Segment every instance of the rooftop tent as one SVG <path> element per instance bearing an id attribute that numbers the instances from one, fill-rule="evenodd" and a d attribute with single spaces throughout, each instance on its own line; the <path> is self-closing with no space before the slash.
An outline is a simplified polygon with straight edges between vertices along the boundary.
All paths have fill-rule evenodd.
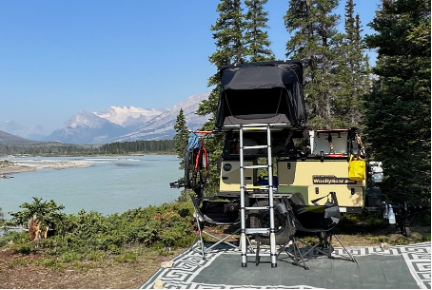
<path id="1" fill-rule="evenodd" d="M 219 98 L 216 122 L 216 127 L 221 128 L 231 125 L 250 124 L 270 124 L 274 123 L 283 124 L 291 128 L 301 128 L 306 126 L 307 119 L 304 100 L 302 84 L 303 80 L 302 75 L 302 65 L 300 61 L 279 61 L 275 62 L 250 63 L 237 65 L 223 66 L 220 72 L 221 76 L 221 88 Z"/>

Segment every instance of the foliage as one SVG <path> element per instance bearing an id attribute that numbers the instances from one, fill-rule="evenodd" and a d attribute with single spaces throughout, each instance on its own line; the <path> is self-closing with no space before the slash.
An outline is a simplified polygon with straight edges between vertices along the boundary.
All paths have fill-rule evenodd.
<path id="1" fill-rule="evenodd" d="M 13 216 L 17 224 L 22 225 L 26 225 L 28 220 L 34 216 L 41 221 L 44 226 L 51 222 L 59 226 L 60 226 L 66 214 L 59 212 L 64 209 L 64 205 L 57 205 L 53 200 L 47 201 L 42 202 L 42 198 L 33 197 L 33 203 L 28 203 L 26 202 L 19 206 L 24 210 L 16 212 L 9 212 L 10 215 Z"/>
<path id="2" fill-rule="evenodd" d="M 120 142 L 116 142 L 102 145 L 97 151 L 99 153 L 108 153 L 119 154 L 133 152 L 174 152 L 175 148 L 175 140 L 138 140 L 136 141 Z"/>
<path id="3" fill-rule="evenodd" d="M 175 151 L 177 155 L 180 160 L 180 169 L 184 169 L 184 161 L 186 149 L 188 144 L 188 140 L 189 134 L 188 129 L 182 107 L 177 117 L 176 124 L 173 126 L 176 131 L 176 135 L 174 136 L 175 144 Z M 189 200 L 188 191 L 182 190 L 178 199 L 176 200 L 179 202 L 184 202 Z"/>
<path id="4" fill-rule="evenodd" d="M 331 13 L 338 4 L 338 0 L 291 0 L 289 6 L 290 6 L 284 18 L 286 27 L 288 31 L 292 35 L 286 46 L 287 50 L 287 56 L 296 59 L 304 59 L 304 86 L 305 100 L 308 107 L 310 128 L 331 128 L 343 126 L 343 120 L 335 113 L 336 102 L 336 92 L 340 86 L 340 80 L 335 70 L 340 60 L 340 47 L 344 36 L 336 30 L 336 25 L 341 16 Z"/>
<path id="5" fill-rule="evenodd" d="M 177 155 L 180 160 L 180 166 L 179 170 L 184 168 L 184 160 L 186 149 L 188 144 L 188 140 L 189 134 L 188 129 L 184 115 L 183 109 L 181 108 L 176 120 L 176 125 L 175 123 L 174 128 L 176 131 L 176 135 L 174 136 L 175 146 L 175 151 Z"/>
<path id="6" fill-rule="evenodd" d="M 217 10 L 219 13 L 219 17 L 211 28 L 217 49 L 217 51 L 209 58 L 211 63 L 221 63 L 225 64 L 236 63 L 242 63 L 246 52 L 244 34 L 244 20 L 240 0 L 222 0 L 218 5 Z"/>
<path id="7" fill-rule="evenodd" d="M 0 208 L 0 227 L 2 227 L 5 223 L 6 222 L 4 218 L 4 214 L 1 207 Z"/>
<path id="8" fill-rule="evenodd" d="M 0 154 L 28 154 L 32 155 L 47 154 L 71 155 L 78 154 L 89 154 L 95 152 L 100 145 L 80 145 L 64 144 L 56 142 L 36 142 L 38 143 L 23 145 L 8 145 L 0 144 Z"/>
<path id="9" fill-rule="evenodd" d="M 45 143 L 47 142 L 40 142 L 35 144 L 21 145 L 8 145 L 0 144 L 0 154 L 22 154 L 37 155 L 46 154 L 51 156 L 56 155 L 62 156 L 67 155 L 82 155 L 105 154 L 121 154 L 131 152 L 174 152 L 175 146 L 175 142 L 172 140 L 136 140 L 138 141 L 117 142 L 101 145 L 79 145 L 65 144 L 53 142 Z M 0 167 L 7 164 L 0 163 Z"/>
<path id="10" fill-rule="evenodd" d="M 269 0 L 247 0 L 244 2 L 248 10 L 245 16 L 245 40 L 247 47 L 247 52 L 246 54 L 250 56 L 250 61 L 255 62 L 270 61 L 275 60 L 275 56 L 269 47 L 271 43 L 268 38 L 268 33 L 262 29 L 268 28 L 267 23 L 268 19 L 267 17 L 268 13 L 264 11 L 263 6 Z"/>
<path id="11" fill-rule="evenodd" d="M 378 76 L 373 86 L 372 92 L 365 96 L 365 123 L 367 127 L 366 139 L 371 145 L 371 150 L 375 160 L 383 161 L 384 170 L 388 177 L 382 186 L 388 194 L 388 198 L 393 202 L 401 200 L 403 190 L 409 194 L 409 200 L 418 201 L 422 204 L 430 204 L 430 183 L 431 109 L 431 51 L 430 0 L 398 0 L 396 1 L 384 1 L 382 7 L 369 26 L 378 33 L 366 36 L 366 42 L 369 48 L 378 50 L 378 61 L 372 72 Z"/>
<path id="12" fill-rule="evenodd" d="M 336 73 L 340 81 L 340 85 L 339 89 L 335 94 L 337 98 L 335 100 L 335 114 L 342 120 L 344 127 L 358 127 L 361 121 L 364 105 L 361 96 L 370 91 L 368 56 L 364 53 L 365 47 L 364 42 L 360 34 L 361 29 L 360 19 L 358 13 L 354 18 L 354 9 L 355 5 L 352 0 L 347 0 L 345 8 L 345 29 L 344 38 L 340 48 L 340 55 L 337 68 Z"/>
<path id="13" fill-rule="evenodd" d="M 274 56 L 272 52 L 268 47 L 270 44 L 267 33 L 262 29 L 267 28 L 267 13 L 263 11 L 263 6 L 267 1 L 263 0 L 249 1 L 245 1 L 245 4 L 248 9 L 247 14 L 242 14 L 241 0 L 223 0 L 218 4 L 217 9 L 219 16 L 215 24 L 211 26 L 216 47 L 216 51 L 208 59 L 218 70 L 214 75 L 209 78 L 208 85 L 213 88 L 208 99 L 202 101 L 196 113 L 203 116 L 205 115 L 209 116 L 209 121 L 204 124 L 203 130 L 213 130 L 215 126 L 216 115 L 221 81 L 219 71 L 222 66 L 250 61 L 262 61 L 273 60 Z M 209 160 L 210 164 L 208 181 L 205 188 L 205 195 L 214 195 L 219 186 L 219 181 L 217 167 L 217 163 L 222 153 L 224 141 L 224 135 L 220 133 L 215 133 L 212 138 L 207 138 L 205 145 L 209 153 Z"/>
<path id="14" fill-rule="evenodd" d="M 13 163 L 7 160 L 0 160 L 0 168 L 7 167 L 11 165 Z"/>
<path id="15" fill-rule="evenodd" d="M 39 240 L 36 248 L 34 243 L 30 243 L 28 233 L 9 232 L 0 238 L 0 245 L 5 246 L 8 241 L 13 241 L 12 247 L 19 252 L 28 253 L 35 250 L 58 256 L 65 261 L 78 261 L 84 258 L 96 261 L 103 260 L 106 254 L 125 255 L 118 260 L 128 261 L 133 260 L 132 256 L 126 253 L 129 246 L 139 244 L 164 253 L 168 247 L 173 248 L 189 246 L 193 239 L 192 216 L 193 208 L 191 203 L 176 203 L 133 209 L 121 214 L 116 214 L 105 216 L 97 212 L 87 212 L 82 210 L 75 215 L 71 214 L 62 216 L 62 229 L 55 236 L 45 239 Z M 35 199 L 32 204 L 24 203 L 21 208 L 29 208 L 28 212 L 16 216 L 31 216 L 32 213 L 41 215 L 46 218 L 50 215 L 46 213 L 54 210 L 36 210 L 37 205 L 46 205 L 39 207 L 54 209 L 55 201 L 42 203 L 40 199 Z"/>
<path id="16" fill-rule="evenodd" d="M 217 49 L 209 58 L 210 62 L 215 65 L 218 69 L 225 65 L 243 62 L 247 51 L 244 38 L 244 21 L 241 7 L 240 0 L 222 0 L 216 8 L 219 13 L 219 17 L 211 28 Z M 214 134 L 214 136 L 206 139 L 205 145 L 209 153 L 210 170 L 209 171 L 208 184 L 205 189 L 205 194 L 210 195 L 215 193 L 218 187 L 218 173 L 215 165 L 222 151 L 223 143 L 224 139 L 222 134 Z M 209 121 L 204 124 L 202 129 L 207 130 L 213 130 L 215 126 L 215 122 L 220 86 L 220 75 L 218 71 L 214 75 L 209 78 L 208 85 L 213 87 L 208 99 L 201 102 L 196 113 L 202 116 L 209 115 Z"/>

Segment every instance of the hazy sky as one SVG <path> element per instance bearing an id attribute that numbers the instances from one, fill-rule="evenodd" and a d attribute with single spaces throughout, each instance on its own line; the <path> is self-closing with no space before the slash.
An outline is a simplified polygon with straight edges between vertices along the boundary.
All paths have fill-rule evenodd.
<path id="1" fill-rule="evenodd" d="M 0 0 L 0 122 L 10 119 L 27 126 L 42 125 L 49 133 L 60 126 L 72 116 L 81 110 L 90 111 L 106 110 L 111 106 L 134 106 L 146 108 L 169 108 L 189 96 L 209 91 L 206 80 L 217 71 L 207 58 L 216 50 L 209 27 L 217 20 L 216 8 L 219 0 L 164 0 L 155 1 L 133 0 L 19 0 Z M 283 23 L 283 17 L 288 7 L 288 0 L 270 0 L 265 7 L 269 14 L 269 35 L 272 42 L 271 48 L 278 59 L 285 59 L 285 45 L 289 37 Z M 373 19 L 380 0 L 355 0 L 356 6 L 355 14 L 359 12 L 365 34 L 374 33 L 365 25 Z M 342 0 L 337 12 L 343 16 L 345 1 Z M 376 53 L 371 53 L 371 63 L 375 62 Z M 343 17 L 340 25 L 343 27 Z"/>

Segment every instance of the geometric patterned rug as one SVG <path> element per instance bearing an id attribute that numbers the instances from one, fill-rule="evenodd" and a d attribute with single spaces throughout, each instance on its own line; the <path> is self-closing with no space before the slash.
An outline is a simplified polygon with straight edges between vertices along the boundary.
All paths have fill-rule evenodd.
<path id="1" fill-rule="evenodd" d="M 247 267 L 241 267 L 241 257 L 239 252 L 228 248 L 220 247 L 206 253 L 206 260 L 202 259 L 201 255 L 193 251 L 186 251 L 173 259 L 173 268 L 160 269 L 139 288 L 152 290 L 155 280 L 161 280 L 165 289 L 224 289 L 245 288 L 268 289 L 307 289 L 322 288 L 333 289 L 337 288 L 344 289 L 350 288 L 373 289 L 431 289 L 431 242 L 425 242 L 411 245 L 393 246 L 386 250 L 379 247 L 346 247 L 356 258 L 358 265 L 343 258 L 347 256 L 342 248 L 336 248 L 332 254 L 334 260 L 315 252 L 306 257 L 306 262 L 310 270 L 305 270 L 298 266 L 293 265 L 286 255 L 281 254 L 278 259 L 276 268 L 272 268 L 262 257 L 261 263 L 256 267 L 252 260 Z M 266 251 L 265 247 L 260 251 Z"/>

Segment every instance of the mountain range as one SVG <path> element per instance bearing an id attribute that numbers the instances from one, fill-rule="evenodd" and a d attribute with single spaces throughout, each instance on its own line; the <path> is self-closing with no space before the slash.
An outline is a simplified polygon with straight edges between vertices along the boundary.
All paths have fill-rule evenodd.
<path id="1" fill-rule="evenodd" d="M 60 127 L 47 136 L 42 136 L 43 128 L 34 128 L 32 130 L 13 121 L 7 121 L 0 124 L 0 128 L 8 137 L 2 138 L 9 140 L 13 139 L 10 133 L 31 139 L 43 141 L 53 141 L 65 143 L 80 144 L 101 144 L 121 141 L 152 140 L 171 139 L 175 136 L 174 124 L 181 108 L 183 109 L 188 128 L 191 129 L 198 129 L 209 119 L 205 116 L 199 116 L 195 114 L 201 101 L 208 98 L 209 92 L 191 96 L 175 105 L 170 109 L 161 110 L 151 109 L 145 109 L 131 106 L 127 107 L 112 106 L 106 111 L 91 112 L 83 111 L 79 112 L 68 120 Z M 0 144 L 3 144 L 1 133 L 0 135 Z"/>
<path id="2" fill-rule="evenodd" d="M 37 141 L 30 140 L 19 136 L 8 133 L 4 131 L 0 131 L 0 144 L 3 145 L 24 145 L 38 143 Z"/>

